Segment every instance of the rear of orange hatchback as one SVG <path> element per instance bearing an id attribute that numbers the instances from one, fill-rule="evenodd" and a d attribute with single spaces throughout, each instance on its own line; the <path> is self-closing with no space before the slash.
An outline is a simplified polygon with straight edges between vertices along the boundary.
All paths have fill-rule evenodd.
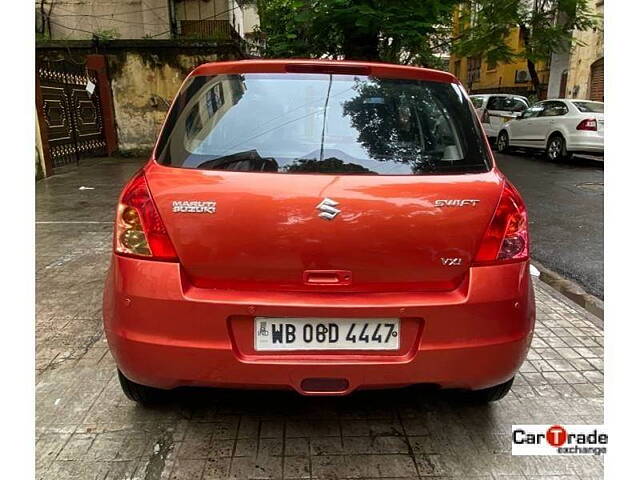
<path id="1" fill-rule="evenodd" d="M 185 385 L 251 389 L 292 389 L 304 395 L 346 395 L 358 389 L 391 388 L 420 384 L 464 390 L 475 401 L 493 401 L 505 396 L 529 349 L 535 320 L 534 296 L 529 273 L 529 241 L 526 210 L 520 195 L 496 167 L 472 105 L 458 81 L 446 72 L 377 63 L 284 60 L 223 62 L 200 66 L 187 77 L 169 112 L 151 159 L 123 189 L 117 209 L 113 254 L 104 292 L 104 327 L 125 394 L 135 401 L 148 404 L 161 398 L 164 391 Z"/>

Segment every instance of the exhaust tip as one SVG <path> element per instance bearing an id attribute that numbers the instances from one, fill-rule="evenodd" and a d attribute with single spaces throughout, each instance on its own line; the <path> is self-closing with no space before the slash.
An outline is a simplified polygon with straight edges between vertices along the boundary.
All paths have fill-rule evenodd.
<path id="1" fill-rule="evenodd" d="M 301 390 L 310 393 L 315 393 L 319 392 L 326 393 L 337 393 L 346 391 L 349 387 L 349 381 L 344 378 L 308 378 L 301 381 Z"/>

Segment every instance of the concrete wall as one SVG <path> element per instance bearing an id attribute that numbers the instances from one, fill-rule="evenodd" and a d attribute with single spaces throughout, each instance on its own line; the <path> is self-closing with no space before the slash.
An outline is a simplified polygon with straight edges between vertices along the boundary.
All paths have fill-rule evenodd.
<path id="1" fill-rule="evenodd" d="M 71 39 L 90 39 L 93 35 L 113 31 L 116 38 L 127 39 L 150 37 L 161 39 L 170 38 L 169 5 L 168 0 L 54 0 L 45 0 L 45 12 L 49 13 L 49 6 L 52 5 L 50 17 L 51 23 L 51 40 Z M 40 0 L 36 0 L 36 11 L 40 12 Z"/>
<path id="2" fill-rule="evenodd" d="M 121 39 L 135 39 L 148 38 L 167 39 L 171 37 L 170 12 L 170 0 L 44 0 L 45 17 L 50 18 L 51 40 L 74 39 L 90 39 L 95 34 L 108 34 Z M 250 4 L 243 7 L 235 0 L 173 0 L 175 20 L 199 20 L 203 19 L 228 21 L 242 38 L 246 32 L 252 32 L 255 24 L 259 22 L 255 6 Z M 41 0 L 35 0 L 37 26 L 41 25 Z M 249 10 L 245 15 L 244 8 Z"/>
<path id="3" fill-rule="evenodd" d="M 164 61 L 146 58 L 137 52 L 126 52 L 120 57 L 110 57 L 111 82 L 120 151 L 124 153 L 148 152 L 153 146 L 159 130 L 172 100 L 189 71 L 200 64 L 217 60 L 217 56 L 208 55 L 181 54 L 176 56 L 174 61 L 170 64 Z"/>
<path id="4" fill-rule="evenodd" d="M 217 19 L 222 20 L 228 19 L 230 14 L 229 7 L 229 0 L 211 0 L 207 1 L 197 0 L 178 0 L 174 2 L 175 4 L 175 14 L 177 20 Z"/>
<path id="5" fill-rule="evenodd" d="M 574 33 L 574 39 L 577 44 L 573 47 L 569 63 L 567 85 L 567 97 L 585 99 L 589 98 L 590 90 L 590 85 L 591 65 L 597 60 L 604 57 L 604 24 L 603 20 L 604 12 L 604 0 L 591 0 L 590 4 L 592 9 L 602 16 L 600 27 L 597 29 Z"/>
<path id="6" fill-rule="evenodd" d="M 255 5 L 248 4 L 243 7 L 244 29 L 243 35 L 250 34 L 254 33 L 254 28 L 260 24 L 257 6 Z"/>

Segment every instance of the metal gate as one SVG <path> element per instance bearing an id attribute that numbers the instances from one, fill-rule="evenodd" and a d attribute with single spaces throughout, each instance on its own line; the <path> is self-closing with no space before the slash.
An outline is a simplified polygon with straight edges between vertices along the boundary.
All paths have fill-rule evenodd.
<path id="1" fill-rule="evenodd" d="M 46 126 L 46 136 L 53 168 L 77 162 L 84 156 L 98 156 L 107 154 L 103 117 L 95 73 L 80 67 L 68 65 L 65 61 L 55 66 L 42 66 L 38 68 L 41 101 L 39 107 Z M 96 86 L 91 94 L 87 89 L 88 81 Z"/>

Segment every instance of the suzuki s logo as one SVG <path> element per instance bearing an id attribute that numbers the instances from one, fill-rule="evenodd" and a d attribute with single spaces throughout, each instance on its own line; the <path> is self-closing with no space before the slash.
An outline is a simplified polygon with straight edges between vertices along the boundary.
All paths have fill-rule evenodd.
<path id="1" fill-rule="evenodd" d="M 340 204 L 339 203 L 329 198 L 324 198 L 316 207 L 320 212 L 318 216 L 326 220 L 331 220 L 335 218 L 335 217 L 342 212 L 336 207 Z"/>

